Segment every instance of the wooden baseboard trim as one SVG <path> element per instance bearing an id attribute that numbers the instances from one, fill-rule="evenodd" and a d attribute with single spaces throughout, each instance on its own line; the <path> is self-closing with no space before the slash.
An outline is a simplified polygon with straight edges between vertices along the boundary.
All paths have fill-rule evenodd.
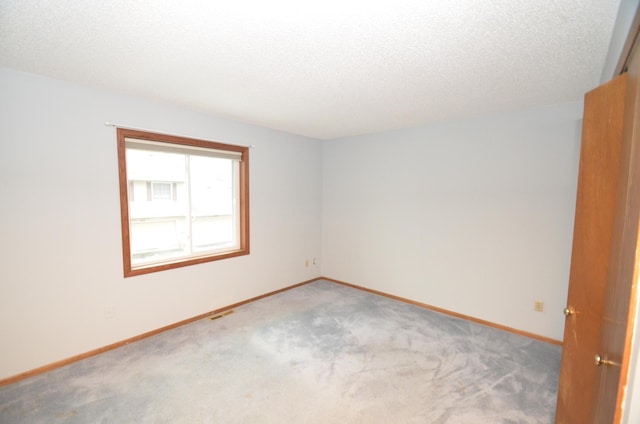
<path id="1" fill-rule="evenodd" d="M 73 363 L 153 336 L 202 319 L 220 314 L 240 306 L 293 289 L 320 280 L 326 280 L 338 284 L 396 300 L 480 324 L 545 342 L 561 346 L 562 342 L 557 340 L 527 332 L 447 310 L 398 296 L 349 283 L 326 277 L 318 277 L 313 279 L 292 285 L 207 312 L 191 318 L 154 330 L 93 350 L 58 361 L 9 377 L 0 380 L 0 387 L 8 385 Z"/>
<path id="2" fill-rule="evenodd" d="M 261 295 L 248 299 L 189 318 L 176 323 L 129 338 L 106 346 L 77 355 L 39 367 L 19 374 L 2 379 L 0 379 L 0 387 L 15 383 L 24 379 L 48 372 L 53 370 L 96 355 L 133 343 L 196 321 L 212 316 L 218 315 L 237 307 L 302 286 L 321 279 L 322 278 L 318 277 Z"/>
<path id="3" fill-rule="evenodd" d="M 387 293 L 345 282 L 326 277 L 320 277 L 323 279 L 338 284 L 357 289 L 403 302 L 431 310 L 440 313 L 483 325 L 534 339 L 556 345 L 562 346 L 562 341 L 531 333 L 488 321 L 444 309 Z"/>

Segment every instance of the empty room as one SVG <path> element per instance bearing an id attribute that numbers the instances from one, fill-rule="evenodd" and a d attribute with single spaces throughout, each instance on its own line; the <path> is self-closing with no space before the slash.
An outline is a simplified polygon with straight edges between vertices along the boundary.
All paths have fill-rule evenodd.
<path id="1" fill-rule="evenodd" d="M 636 329 L 640 163 L 638 0 L 336 1 L 161 1 L 0 0 L 0 423 L 633 423 L 640 422 L 640 375 Z"/>

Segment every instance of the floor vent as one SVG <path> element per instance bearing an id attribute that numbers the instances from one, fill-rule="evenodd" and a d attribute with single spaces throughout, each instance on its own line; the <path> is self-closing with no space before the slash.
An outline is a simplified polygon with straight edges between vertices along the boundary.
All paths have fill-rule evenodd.
<path id="1" fill-rule="evenodd" d="M 218 319 L 230 314 L 234 313 L 234 310 L 231 309 L 231 310 L 224 311 L 214 315 L 210 316 L 209 319 L 212 320 Z"/>

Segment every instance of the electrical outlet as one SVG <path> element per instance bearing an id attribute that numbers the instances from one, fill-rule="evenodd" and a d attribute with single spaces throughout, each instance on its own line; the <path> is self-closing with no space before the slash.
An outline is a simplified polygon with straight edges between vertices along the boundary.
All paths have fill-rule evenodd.
<path id="1" fill-rule="evenodd" d="M 317 258 L 313 258 L 313 265 L 318 265 L 319 261 L 319 259 Z"/>
<path id="2" fill-rule="evenodd" d="M 537 312 L 543 312 L 544 310 L 544 302 L 542 301 L 535 301 L 534 304 L 534 310 Z"/>

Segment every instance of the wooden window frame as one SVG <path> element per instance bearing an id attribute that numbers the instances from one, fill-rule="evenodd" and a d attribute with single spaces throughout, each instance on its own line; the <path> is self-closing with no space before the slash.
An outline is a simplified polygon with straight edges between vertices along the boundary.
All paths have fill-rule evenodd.
<path id="1" fill-rule="evenodd" d="M 250 254 L 249 215 L 249 147 L 233 145 L 184 137 L 123 128 L 117 128 L 117 142 L 121 221 L 123 264 L 124 278 L 129 277 L 230 258 Z M 197 257 L 178 259 L 159 264 L 137 267 L 132 267 L 131 258 L 128 187 L 126 156 L 126 142 L 127 138 L 208 149 L 240 153 L 238 191 L 239 217 L 239 248 Z"/>

